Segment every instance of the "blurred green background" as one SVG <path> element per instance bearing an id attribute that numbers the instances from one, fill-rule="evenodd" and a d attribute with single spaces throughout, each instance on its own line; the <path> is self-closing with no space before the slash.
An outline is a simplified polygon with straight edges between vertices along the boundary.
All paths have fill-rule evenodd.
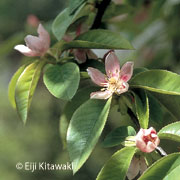
<path id="1" fill-rule="evenodd" d="M 36 33 L 36 28 L 29 24 L 27 19 L 30 14 L 36 15 L 51 34 L 53 44 L 55 40 L 51 32 L 51 23 L 58 13 L 67 6 L 67 2 L 62 0 L 53 0 L 49 1 L 43 0 L 1 0 L 0 3 L 0 179 L 5 180 L 51 180 L 90 180 L 94 179 L 103 164 L 117 148 L 103 149 L 101 145 L 102 137 L 99 143 L 88 160 L 79 172 L 74 177 L 71 171 L 37 171 L 33 172 L 16 169 L 16 163 L 21 162 L 32 162 L 65 163 L 69 161 L 66 150 L 63 149 L 59 134 L 59 118 L 64 106 L 65 102 L 59 100 L 51 96 L 44 86 L 41 79 L 32 102 L 28 120 L 24 127 L 16 112 L 11 106 L 8 100 L 8 84 L 12 76 L 24 60 L 27 61 L 31 58 L 25 58 L 19 53 L 13 50 L 14 45 L 22 43 L 25 35 Z M 137 1 L 131 0 L 125 0 L 126 4 L 119 8 L 119 16 L 108 18 L 104 18 L 105 27 L 114 31 L 118 31 L 131 41 L 136 49 L 135 51 L 118 51 L 117 53 L 121 61 L 134 60 L 136 67 L 143 66 L 149 68 L 161 68 L 180 73 L 180 0 L 156 0 L 158 1 L 144 0 Z M 103 133 L 103 137 L 109 130 L 121 125 L 128 124 L 129 122 L 128 118 L 118 113 L 119 120 L 113 112 Z M 170 148 L 166 152 L 177 151 L 177 149 Z M 103 51 L 97 51 L 102 55 Z M 177 147 L 176 143 L 173 147 Z"/>

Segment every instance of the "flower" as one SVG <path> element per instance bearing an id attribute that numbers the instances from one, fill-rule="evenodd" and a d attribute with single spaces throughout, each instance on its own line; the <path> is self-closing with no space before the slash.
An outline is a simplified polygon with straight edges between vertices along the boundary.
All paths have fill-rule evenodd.
<path id="1" fill-rule="evenodd" d="M 69 52 L 73 52 L 71 53 L 74 54 L 75 58 L 79 64 L 81 64 L 85 62 L 86 62 L 87 59 L 98 59 L 97 55 L 91 50 L 89 49 L 73 49 Z M 85 32 L 87 32 L 89 27 L 84 23 L 82 25 L 82 23 L 78 25 L 76 29 L 76 32 L 75 33 L 77 37 L 81 34 Z M 74 41 L 72 40 L 76 37 L 74 35 L 74 38 L 72 34 L 68 34 L 68 33 L 64 35 L 63 40 L 67 42 L 69 42 Z"/>
<path id="2" fill-rule="evenodd" d="M 142 129 L 142 127 L 138 133 L 137 132 L 136 139 L 136 146 L 143 152 L 149 153 L 155 150 L 155 148 L 159 145 L 160 141 L 159 137 L 158 137 L 155 129 L 151 127 L 152 128 L 146 129 Z"/>
<path id="3" fill-rule="evenodd" d="M 127 178 L 130 180 L 134 179 L 139 173 L 141 174 L 147 169 L 147 165 L 144 158 L 142 156 L 139 158 L 137 158 L 134 156 L 129 167 L 127 174 Z"/>
<path id="4" fill-rule="evenodd" d="M 121 69 L 120 70 L 120 65 L 119 61 L 117 57 L 113 51 L 110 51 L 107 55 L 105 59 L 105 65 L 106 73 L 107 75 L 102 74 L 99 70 L 91 67 L 90 66 L 87 70 L 89 75 L 94 83 L 102 87 L 105 87 L 100 91 L 91 93 L 90 97 L 94 99 L 107 99 L 112 96 L 113 93 L 115 93 L 118 95 L 119 95 L 127 91 L 128 91 L 129 86 L 127 82 L 129 81 L 132 76 L 133 71 L 133 67 L 134 63 L 132 62 L 127 62 L 123 65 Z"/>
<path id="5" fill-rule="evenodd" d="M 29 57 L 38 56 L 43 56 L 49 48 L 50 44 L 50 38 L 49 34 L 40 23 L 39 25 L 37 31 L 39 35 L 38 37 L 30 35 L 27 35 L 24 40 L 25 40 L 26 44 L 26 46 L 24 45 L 17 45 L 13 48 L 16 50 L 17 50 L 26 56 L 31 56 Z"/>

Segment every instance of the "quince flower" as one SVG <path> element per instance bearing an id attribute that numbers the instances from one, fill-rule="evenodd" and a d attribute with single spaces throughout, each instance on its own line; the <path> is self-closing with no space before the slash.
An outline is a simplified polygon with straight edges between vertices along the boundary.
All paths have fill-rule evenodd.
<path id="1" fill-rule="evenodd" d="M 136 146 L 143 152 L 149 153 L 155 150 L 159 144 L 160 142 L 160 141 L 159 137 L 158 137 L 155 129 L 151 127 L 152 128 L 146 129 L 142 129 L 142 127 L 138 133 L 137 132 L 136 139 Z"/>
<path id="2" fill-rule="evenodd" d="M 113 51 L 110 51 L 107 55 L 105 59 L 105 65 L 106 73 L 107 75 L 102 74 L 99 70 L 91 67 L 90 66 L 87 70 L 89 75 L 94 83 L 104 88 L 100 90 L 102 91 L 90 93 L 92 94 L 89 96 L 93 99 L 107 99 L 113 95 L 113 93 L 116 93 L 118 95 L 119 95 L 127 91 L 128 91 L 129 86 L 127 82 L 129 81 L 132 76 L 133 72 L 133 67 L 134 63 L 132 62 L 127 62 L 123 65 L 121 69 L 120 70 L 120 65 L 119 61 L 117 57 Z"/>
<path id="3" fill-rule="evenodd" d="M 128 180 L 132 180 L 133 179 L 140 173 L 140 175 L 147 169 L 147 165 L 144 158 L 142 156 L 138 158 L 137 158 L 134 156 L 132 160 L 128 170 L 127 175 Z"/>
<path id="4" fill-rule="evenodd" d="M 31 56 L 29 57 L 38 56 L 42 56 L 46 53 L 49 48 L 50 44 L 50 38 L 49 34 L 40 23 L 37 30 L 37 31 L 39 35 L 38 37 L 30 35 L 27 35 L 24 40 L 25 40 L 26 44 L 26 46 L 24 45 L 17 45 L 13 48 L 16 50 L 17 50 L 26 56 Z"/>

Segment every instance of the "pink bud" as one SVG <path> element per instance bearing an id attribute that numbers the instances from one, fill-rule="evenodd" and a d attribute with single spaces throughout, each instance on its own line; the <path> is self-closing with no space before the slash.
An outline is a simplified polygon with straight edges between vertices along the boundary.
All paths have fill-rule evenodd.
<path id="1" fill-rule="evenodd" d="M 49 48 L 50 44 L 50 38 L 49 34 L 44 28 L 40 23 L 37 31 L 39 35 L 38 37 L 30 35 L 27 35 L 25 38 L 26 46 L 22 45 L 17 45 L 13 48 L 15 49 L 22 53 L 26 56 L 42 56 L 46 53 Z"/>
<path id="2" fill-rule="evenodd" d="M 28 25 L 29 25 L 36 28 L 37 27 L 39 23 L 39 19 L 37 18 L 38 17 L 32 14 L 30 14 L 29 16 L 28 14 L 27 21 Z"/>
<path id="3" fill-rule="evenodd" d="M 152 128 L 146 129 L 142 129 L 142 127 L 138 133 L 137 132 L 136 139 L 136 146 L 143 152 L 149 153 L 155 150 L 155 148 L 159 145 L 160 141 L 159 137 L 158 137 L 156 132 L 154 128 L 150 127 Z"/>

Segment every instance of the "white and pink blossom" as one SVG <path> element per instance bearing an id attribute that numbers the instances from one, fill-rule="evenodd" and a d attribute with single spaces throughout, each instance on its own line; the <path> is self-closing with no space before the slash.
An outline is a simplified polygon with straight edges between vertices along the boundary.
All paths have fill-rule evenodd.
<path id="1" fill-rule="evenodd" d="M 92 99 L 107 99 L 113 95 L 113 93 L 119 95 L 127 91 L 128 91 L 129 85 L 127 82 L 129 81 L 132 76 L 133 72 L 133 67 L 134 63 L 132 62 L 127 62 L 123 65 L 121 69 L 120 70 L 120 65 L 119 61 L 117 57 L 113 51 L 110 51 L 107 55 L 105 59 L 105 63 L 106 75 L 102 73 L 97 69 L 90 67 L 87 69 L 88 73 L 91 78 L 92 81 L 99 86 L 104 87 L 98 92 L 94 92 L 90 95 Z"/>
<path id="2" fill-rule="evenodd" d="M 31 56 L 29 57 L 38 56 L 42 56 L 46 53 L 49 48 L 50 44 L 50 38 L 49 34 L 40 23 L 37 30 L 39 36 L 38 37 L 30 35 L 27 35 L 24 40 L 25 40 L 26 44 L 26 46 L 24 45 L 17 45 L 13 48 L 16 50 L 17 50 L 26 56 Z"/>
<path id="3" fill-rule="evenodd" d="M 155 150 L 159 144 L 160 142 L 160 141 L 159 137 L 158 137 L 155 129 L 151 127 L 148 129 L 142 129 L 142 127 L 138 133 L 137 132 L 136 139 L 136 146 L 143 152 L 149 153 Z"/>

